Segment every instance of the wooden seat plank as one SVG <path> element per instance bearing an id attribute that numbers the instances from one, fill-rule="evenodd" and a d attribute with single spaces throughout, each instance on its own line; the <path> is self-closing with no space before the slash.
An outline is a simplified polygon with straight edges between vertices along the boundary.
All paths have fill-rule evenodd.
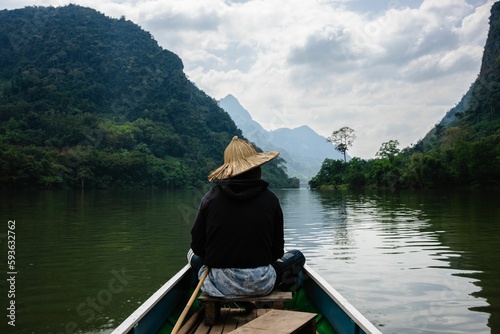
<path id="1" fill-rule="evenodd" d="M 202 292 L 198 298 L 201 301 L 207 301 L 230 302 L 240 302 L 244 301 L 255 302 L 261 302 L 284 301 L 292 301 L 292 292 L 287 291 L 273 290 L 270 294 L 262 296 L 245 296 L 229 298 L 220 297 L 216 297 L 210 296 Z"/>
<path id="2" fill-rule="evenodd" d="M 253 333 L 258 334 L 258 333 L 263 334 L 272 333 L 283 334 L 316 333 L 315 319 L 316 315 L 315 313 L 280 310 L 272 310 L 254 320 L 253 320 L 231 332 L 233 334 Z"/>
<path id="3" fill-rule="evenodd" d="M 205 324 L 210 325 L 214 325 L 220 316 L 220 308 L 223 303 L 228 304 L 242 302 L 249 302 L 269 308 L 284 309 L 284 303 L 293 299 L 291 292 L 275 290 L 269 294 L 264 296 L 248 296 L 232 298 L 213 297 L 203 293 L 197 298 L 205 305 Z"/>

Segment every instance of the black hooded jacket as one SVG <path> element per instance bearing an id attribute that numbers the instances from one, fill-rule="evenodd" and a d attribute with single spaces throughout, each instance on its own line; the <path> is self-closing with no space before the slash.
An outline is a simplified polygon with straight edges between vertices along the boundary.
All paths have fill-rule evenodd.
<path id="1" fill-rule="evenodd" d="M 212 268 L 251 268 L 268 265 L 280 258 L 284 252 L 284 227 L 282 210 L 278 199 L 274 193 L 268 189 L 268 183 L 262 179 L 246 180 L 233 180 L 229 179 L 219 183 L 206 193 L 201 202 L 197 216 L 191 232 L 192 236 L 191 248 L 195 254 L 204 258 L 204 264 Z"/>

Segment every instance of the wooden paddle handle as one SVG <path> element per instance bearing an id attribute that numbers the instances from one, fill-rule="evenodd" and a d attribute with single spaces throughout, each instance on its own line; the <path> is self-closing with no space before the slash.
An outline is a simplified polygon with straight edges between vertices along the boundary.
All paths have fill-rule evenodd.
<path id="1" fill-rule="evenodd" d="M 172 334 L 177 334 L 189 310 L 194 302 L 195 299 L 202 285 L 208 274 L 210 269 L 207 267 L 194 291 L 192 295 L 180 316 L 179 317 L 171 333 Z"/>

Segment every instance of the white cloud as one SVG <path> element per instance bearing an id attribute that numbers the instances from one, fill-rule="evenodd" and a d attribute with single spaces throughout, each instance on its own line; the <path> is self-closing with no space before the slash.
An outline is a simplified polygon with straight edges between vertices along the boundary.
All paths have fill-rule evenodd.
<path id="1" fill-rule="evenodd" d="M 150 32 L 161 46 L 180 55 L 191 80 L 212 97 L 219 98 L 232 93 L 265 128 L 294 127 L 306 124 L 324 136 L 343 126 L 354 128 L 358 137 L 349 154 L 372 159 L 383 142 L 396 138 L 405 147 L 423 137 L 465 93 L 478 74 L 488 27 L 488 21 L 492 0 L 402 0 L 398 1 L 312 0 L 244 0 L 234 1 L 168 0 L 107 0 L 96 2 L 89 0 L 73 0 L 77 4 L 92 7 L 112 17 L 125 16 Z M 61 5 L 71 2 L 59 0 L 6 0 L 3 5 L 7 8 L 17 8 L 27 5 Z"/>

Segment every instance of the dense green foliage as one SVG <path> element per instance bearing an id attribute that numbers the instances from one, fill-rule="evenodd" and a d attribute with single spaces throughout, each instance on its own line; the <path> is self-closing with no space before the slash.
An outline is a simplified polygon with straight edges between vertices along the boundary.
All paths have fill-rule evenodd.
<path id="1" fill-rule="evenodd" d="M 9 11 L 0 11 L 0 129 L 0 188 L 96 188 L 100 189 L 141 188 L 196 187 L 206 182 L 208 173 L 221 164 L 224 149 L 234 135 L 242 135 L 228 115 L 220 108 L 216 101 L 197 88 L 184 74 L 182 61 L 178 56 L 160 47 L 150 34 L 125 18 L 113 19 L 87 8 L 71 5 L 57 8 L 31 7 Z M 294 186 L 298 180 L 289 179 L 281 166 L 283 160 L 277 160 L 264 169 L 264 174 L 275 188 Z"/>
<path id="2" fill-rule="evenodd" d="M 492 8 L 489 33 L 484 52 L 481 70 L 476 81 L 456 108 L 442 122 L 438 124 L 416 146 L 401 150 L 397 148 L 398 140 L 392 140 L 382 144 L 376 159 L 366 161 L 356 158 L 347 163 L 328 159 L 324 161 L 320 171 L 308 184 L 313 188 L 337 188 L 341 187 L 356 188 L 374 187 L 392 189 L 411 188 L 415 189 L 450 187 L 500 187 L 500 2 L 496 2 Z"/>
<path id="3" fill-rule="evenodd" d="M 338 188 L 345 187 L 354 189 L 365 188 L 385 188 L 393 190 L 402 189 L 421 189 L 449 187 L 481 187 L 496 188 L 500 187 L 500 134 L 473 141 L 464 139 L 456 140 L 450 148 L 440 144 L 426 152 L 416 152 L 411 149 L 404 149 L 391 156 L 379 157 L 368 161 L 353 157 L 348 163 L 338 160 L 325 159 L 320 171 L 309 183 L 311 188 Z M 459 128 L 450 128 L 452 133 Z"/>

